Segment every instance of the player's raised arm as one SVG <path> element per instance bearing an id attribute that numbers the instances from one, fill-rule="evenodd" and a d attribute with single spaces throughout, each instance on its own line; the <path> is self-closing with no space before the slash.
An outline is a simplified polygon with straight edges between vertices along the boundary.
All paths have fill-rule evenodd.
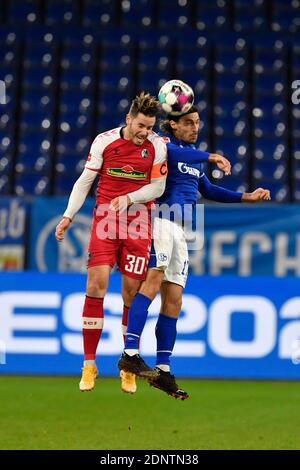
<path id="1" fill-rule="evenodd" d="M 241 192 L 232 191 L 220 186 L 212 184 L 203 172 L 199 180 L 198 190 L 202 195 L 205 199 L 225 203 L 230 203 L 253 202 L 251 203 L 259 202 L 263 200 L 271 200 L 270 191 L 266 189 L 259 188 L 251 193 Z"/>
<path id="2" fill-rule="evenodd" d="M 82 206 L 99 171 L 102 165 L 102 143 L 100 137 L 96 138 L 91 147 L 89 155 L 84 169 L 82 173 L 75 183 L 69 198 L 67 209 L 66 209 L 61 220 L 56 227 L 55 235 L 58 242 L 64 240 L 64 234 L 69 227 L 73 219 Z"/>

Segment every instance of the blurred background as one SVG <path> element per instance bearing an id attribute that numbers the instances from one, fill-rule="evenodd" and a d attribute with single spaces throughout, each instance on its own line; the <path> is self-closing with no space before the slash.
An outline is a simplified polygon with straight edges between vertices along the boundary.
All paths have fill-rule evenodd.
<path id="1" fill-rule="evenodd" d="M 205 210 L 205 245 L 203 250 L 190 253 L 190 276 L 184 298 L 183 310 L 178 325 L 178 335 L 173 368 L 177 376 L 204 377 L 300 379 L 300 299 L 299 294 L 300 252 L 300 0 L 27 0 L 0 0 L 0 326 L 1 374 L 20 373 L 78 374 L 82 362 L 81 313 L 85 289 L 85 265 L 94 197 L 93 191 L 72 225 L 64 243 L 57 245 L 54 236 L 55 227 L 65 209 L 72 186 L 82 171 L 92 141 L 99 132 L 122 125 L 130 102 L 139 91 L 146 90 L 156 95 L 160 86 L 168 79 L 179 78 L 193 87 L 202 122 L 199 148 L 223 153 L 230 159 L 233 169 L 230 178 L 208 166 L 205 170 L 213 182 L 234 190 L 251 191 L 260 186 L 271 190 L 272 204 L 253 206 L 207 204 Z M 105 302 L 105 328 L 99 349 L 104 374 L 117 375 L 116 360 L 122 350 L 120 276 L 114 273 Z M 159 299 L 155 299 L 142 342 L 142 353 L 152 361 L 155 352 L 154 327 L 159 309 Z"/>

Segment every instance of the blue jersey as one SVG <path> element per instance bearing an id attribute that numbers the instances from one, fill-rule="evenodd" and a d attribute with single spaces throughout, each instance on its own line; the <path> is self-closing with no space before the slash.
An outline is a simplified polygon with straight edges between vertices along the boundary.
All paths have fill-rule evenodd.
<path id="1" fill-rule="evenodd" d="M 208 161 L 209 153 L 197 150 L 195 146 L 179 140 L 171 135 L 162 135 L 166 139 L 170 140 L 166 142 L 168 153 L 168 173 L 165 191 L 161 197 L 156 201 L 159 205 L 166 204 L 170 207 L 175 204 L 180 205 L 182 212 L 184 205 L 189 205 L 190 211 L 190 217 L 185 211 L 185 216 L 191 219 L 194 208 L 196 204 L 199 180 L 203 175 L 202 162 Z"/>

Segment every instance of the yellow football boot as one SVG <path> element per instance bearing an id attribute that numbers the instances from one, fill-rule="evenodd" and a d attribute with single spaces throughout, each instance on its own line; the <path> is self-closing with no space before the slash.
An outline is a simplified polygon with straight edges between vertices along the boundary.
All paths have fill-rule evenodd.
<path id="1" fill-rule="evenodd" d="M 95 385 L 95 381 L 98 376 L 98 371 L 96 365 L 85 365 L 82 369 L 82 376 L 81 380 L 79 384 L 79 387 L 82 392 L 87 391 L 92 391 Z"/>
<path id="2" fill-rule="evenodd" d="M 122 392 L 134 394 L 135 393 L 137 389 L 136 380 L 136 375 L 130 372 L 127 372 L 123 370 L 120 371 L 121 385 Z"/>

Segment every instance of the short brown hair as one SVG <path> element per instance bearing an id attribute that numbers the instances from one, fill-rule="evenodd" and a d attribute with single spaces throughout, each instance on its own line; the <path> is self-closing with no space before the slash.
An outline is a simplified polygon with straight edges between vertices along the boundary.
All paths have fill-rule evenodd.
<path id="1" fill-rule="evenodd" d="M 168 114 L 166 117 L 166 119 L 161 121 L 159 126 L 161 131 L 165 133 L 172 134 L 173 136 L 173 130 L 170 124 L 171 119 L 172 120 L 176 122 L 177 122 L 183 117 L 189 114 L 193 113 L 197 113 L 199 114 L 197 107 L 193 105 L 188 112 L 185 113 L 180 115 L 176 115 Z"/>
<path id="2" fill-rule="evenodd" d="M 144 114 L 146 116 L 151 117 L 155 117 L 157 114 L 159 110 L 159 102 L 155 97 L 150 95 L 149 93 L 145 93 L 143 90 L 139 95 L 136 96 L 132 102 L 130 107 L 129 112 L 133 117 L 135 117 L 140 113 Z"/>

